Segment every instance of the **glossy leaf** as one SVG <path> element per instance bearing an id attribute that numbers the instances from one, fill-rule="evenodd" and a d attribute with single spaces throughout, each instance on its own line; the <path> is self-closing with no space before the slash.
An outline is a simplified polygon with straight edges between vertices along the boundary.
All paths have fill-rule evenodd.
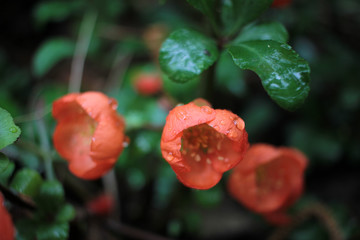
<path id="1" fill-rule="evenodd" d="M 235 39 L 233 44 L 247 41 L 256 40 L 271 40 L 283 43 L 287 43 L 289 37 L 286 28 L 279 22 L 274 22 L 276 21 L 273 22 L 265 23 L 258 25 L 249 25 L 245 27 L 236 39 Z"/>
<path id="2" fill-rule="evenodd" d="M 21 131 L 19 127 L 15 125 L 12 116 L 4 109 L 0 108 L 0 149 L 1 149 L 13 143 L 20 135 Z"/>
<path id="3" fill-rule="evenodd" d="M 36 77 L 40 77 L 44 76 L 47 72 L 59 62 L 64 59 L 72 56 L 75 48 L 75 43 L 67 39 L 61 38 L 57 38 L 55 39 L 47 40 L 44 44 L 40 46 L 35 55 L 33 62 L 33 72 Z"/>
<path id="4" fill-rule="evenodd" d="M 17 172 L 10 185 L 10 187 L 14 189 L 20 193 L 33 197 L 36 196 L 40 188 L 42 181 L 42 179 L 38 172 L 35 171 L 31 169 L 26 169 L 26 168 Z"/>
<path id="5" fill-rule="evenodd" d="M 161 46 L 159 59 L 161 68 L 173 81 L 180 82 L 186 82 L 196 78 L 216 61 L 218 57 L 218 52 L 216 42 L 196 31 L 184 29 L 180 29 L 172 33 Z"/>
<path id="6" fill-rule="evenodd" d="M 273 0 L 228 0 L 226 1 L 222 1 L 221 12 L 221 19 L 223 23 L 225 31 L 225 35 L 231 35 L 235 33 L 248 23 L 254 20 L 262 14 L 265 10 L 269 8 Z"/>
<path id="7" fill-rule="evenodd" d="M 307 62 L 302 58 L 286 44 L 273 41 L 267 40 L 265 41 L 250 41 L 240 43 L 234 46 L 230 46 L 228 50 L 232 56 L 236 65 L 243 69 L 249 69 L 257 73 L 261 79 L 263 86 L 271 98 L 279 105 L 285 109 L 290 110 L 294 110 L 302 104 L 309 93 L 310 69 Z"/>

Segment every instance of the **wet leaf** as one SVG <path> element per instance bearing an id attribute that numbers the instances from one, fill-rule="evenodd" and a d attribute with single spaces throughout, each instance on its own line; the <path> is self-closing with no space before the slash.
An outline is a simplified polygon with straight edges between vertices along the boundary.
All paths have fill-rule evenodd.
<path id="1" fill-rule="evenodd" d="M 186 82 L 197 78 L 200 74 L 214 63 L 218 57 L 218 52 L 216 42 L 196 31 L 185 29 L 181 29 L 173 32 L 165 41 L 161 46 L 159 59 L 161 68 L 168 76 L 172 80 L 178 82 Z"/>
<path id="2" fill-rule="evenodd" d="M 233 42 L 233 44 L 247 41 L 256 40 L 271 40 L 283 43 L 287 43 L 289 37 L 286 28 L 279 22 L 277 22 L 273 21 L 275 22 L 270 22 L 257 25 L 253 25 L 253 24 L 247 26 L 243 29 L 239 35 Z"/>
<path id="3" fill-rule="evenodd" d="M 260 16 L 265 10 L 269 8 L 273 0 L 229 0 L 225 1 L 222 1 L 221 12 L 221 19 L 223 23 L 225 35 L 231 35 L 235 33 L 248 23 L 254 20 Z"/>
<path id="4" fill-rule="evenodd" d="M 235 63 L 237 65 L 242 69 L 249 69 L 257 73 L 262 80 L 262 84 L 270 97 L 279 105 L 285 109 L 290 110 L 294 110 L 300 106 L 305 101 L 310 89 L 309 85 L 310 77 L 310 69 L 307 62 L 302 58 L 286 44 L 269 40 L 259 41 L 250 41 L 239 43 L 233 46 L 230 46 L 228 50 L 232 56 Z"/>
<path id="5" fill-rule="evenodd" d="M 12 116 L 4 109 L 0 108 L 0 149 L 1 149 L 13 143 L 20 135 L 21 131 L 19 127 L 15 125 Z"/>

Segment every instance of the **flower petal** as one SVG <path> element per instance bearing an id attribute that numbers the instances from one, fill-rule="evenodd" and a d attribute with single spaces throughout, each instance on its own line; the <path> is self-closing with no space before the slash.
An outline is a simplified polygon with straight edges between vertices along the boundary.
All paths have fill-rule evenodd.
<path id="1" fill-rule="evenodd" d="M 53 139 L 55 148 L 62 157 L 67 160 L 70 161 L 88 156 L 90 152 L 90 145 L 92 136 L 96 126 L 96 122 L 88 116 L 84 114 L 79 114 L 67 118 L 59 122 L 55 129 Z"/>
<path id="2" fill-rule="evenodd" d="M 89 156 L 82 156 L 84 157 L 80 158 L 74 160 L 69 163 L 69 170 L 76 176 L 83 179 L 89 180 L 96 179 L 102 176 L 112 168 L 116 162 L 117 158 L 108 159 L 104 159 L 100 162 L 96 162 L 92 160 Z"/>
<path id="3" fill-rule="evenodd" d="M 3 240 L 14 240 L 15 235 L 15 231 L 13 222 L 9 213 L 5 207 L 4 204 L 4 199 L 0 191 L 0 235 L 1 233 L 0 239 Z"/>
<path id="4" fill-rule="evenodd" d="M 162 141 L 167 142 L 171 141 L 177 137 L 182 137 L 178 136 L 182 131 L 190 127 L 201 124 L 209 122 L 215 118 L 215 111 L 211 108 L 207 106 L 202 106 L 200 107 L 191 102 L 191 103 L 184 105 L 176 107 L 172 110 L 170 112 L 166 119 L 166 124 L 165 124 L 162 136 Z"/>
<path id="5" fill-rule="evenodd" d="M 76 101 L 76 98 L 81 94 L 73 93 L 65 96 L 55 101 L 54 100 L 52 112 L 54 118 L 59 121 L 71 115 L 74 115 L 81 114 L 83 110 L 81 108 Z"/>
<path id="6" fill-rule="evenodd" d="M 124 119 L 115 113 L 111 114 L 101 115 L 99 118 L 99 122 L 92 138 L 91 145 L 91 150 L 90 155 L 95 161 L 104 159 L 109 158 L 113 158 L 119 156 L 123 149 L 124 140 L 125 137 L 123 133 L 124 131 Z"/>
<path id="7" fill-rule="evenodd" d="M 112 98 L 108 98 L 107 96 L 102 93 L 98 92 L 86 92 L 77 97 L 76 101 L 77 101 L 79 105 L 83 108 L 86 113 L 97 121 L 100 115 L 109 111 L 113 111 L 117 108 L 117 104 L 116 100 Z"/>
<path id="8" fill-rule="evenodd" d="M 220 180 L 223 174 L 216 171 L 212 168 L 212 164 L 205 161 L 202 161 L 198 163 L 193 161 L 192 159 L 187 159 L 186 161 L 189 165 L 191 171 L 187 171 L 177 172 L 174 170 L 177 174 L 177 178 L 185 185 L 192 188 L 199 189 L 208 189 L 216 185 Z"/>

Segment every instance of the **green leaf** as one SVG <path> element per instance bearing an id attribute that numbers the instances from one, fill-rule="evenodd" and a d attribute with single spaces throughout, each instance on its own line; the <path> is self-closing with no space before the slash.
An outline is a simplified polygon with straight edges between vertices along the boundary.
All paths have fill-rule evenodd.
<path id="1" fill-rule="evenodd" d="M 201 81 L 200 77 L 196 78 L 191 81 L 189 81 L 184 83 L 180 83 L 172 81 L 169 77 L 164 74 L 162 75 L 163 83 L 163 87 L 166 92 L 175 99 L 180 102 L 189 102 L 196 98 L 199 94 L 200 87 Z"/>
<path id="2" fill-rule="evenodd" d="M 270 97 L 279 105 L 285 109 L 290 110 L 294 110 L 300 106 L 305 101 L 310 89 L 309 85 L 310 77 L 310 69 L 307 62 L 302 58 L 286 44 L 268 40 L 264 41 L 250 41 L 240 43 L 234 46 L 230 46 L 228 50 L 232 56 L 235 63 L 237 65 L 242 69 L 249 69 L 257 73 L 262 80 L 262 84 Z"/>
<path id="3" fill-rule="evenodd" d="M 59 22 L 64 20 L 72 14 L 81 7 L 81 2 L 79 1 L 48 1 L 46 2 L 40 2 L 36 7 L 34 13 L 34 17 L 37 25 L 43 25 L 50 21 L 54 21 Z"/>
<path id="4" fill-rule="evenodd" d="M 221 8 L 221 19 L 224 27 L 225 35 L 231 35 L 235 33 L 248 23 L 254 20 L 260 16 L 265 10 L 269 8 L 273 0 L 255 0 L 257 1 L 251 0 L 223 0 Z"/>
<path id="5" fill-rule="evenodd" d="M 218 61 L 216 65 L 215 77 L 216 81 L 216 87 L 228 93 L 229 92 L 238 97 L 243 97 L 246 91 L 246 87 L 243 75 L 244 71 L 238 68 L 234 63 L 229 53 L 224 51 L 220 56 Z"/>
<path id="6" fill-rule="evenodd" d="M 7 185 L 8 180 L 12 174 L 15 168 L 15 164 L 13 162 L 9 162 L 8 166 L 1 172 L 0 173 L 0 183 L 4 185 Z"/>
<path id="7" fill-rule="evenodd" d="M 36 199 L 37 204 L 44 210 L 47 211 L 53 211 L 59 208 L 64 202 L 64 191 L 63 187 L 61 183 L 55 180 L 47 180 L 49 181 L 44 181 L 41 185 L 37 196 Z"/>
<path id="8" fill-rule="evenodd" d="M 0 174 L 1 174 L 6 171 L 10 164 L 10 162 L 6 155 L 4 155 L 4 154 L 0 152 Z"/>
<path id="9" fill-rule="evenodd" d="M 283 43 L 286 43 L 288 40 L 288 33 L 286 29 L 280 22 L 274 22 L 265 23 L 258 25 L 252 25 L 252 24 L 245 27 L 239 35 L 233 42 L 233 44 L 234 44 L 247 41 L 258 40 L 271 40 Z"/>
<path id="10" fill-rule="evenodd" d="M 20 193 L 33 197 L 36 196 L 40 188 L 42 181 L 42 179 L 38 172 L 35 171 L 31 169 L 26 169 L 26 168 L 17 172 L 10 185 L 10 187 L 14 189 Z"/>
<path id="11" fill-rule="evenodd" d="M 73 206 L 69 204 L 64 204 L 59 210 L 56 216 L 55 221 L 58 222 L 66 222 L 70 221 L 75 218 L 76 213 L 74 208 Z"/>
<path id="12" fill-rule="evenodd" d="M 70 40 L 62 38 L 51 39 L 46 41 L 37 51 L 34 58 L 33 63 L 33 71 L 36 77 L 40 77 L 44 76 L 47 72 L 59 62 L 64 59 L 72 56 L 75 48 L 75 43 Z"/>
<path id="13" fill-rule="evenodd" d="M 187 2 L 195 8 L 200 11 L 205 15 L 211 18 L 214 18 L 214 14 L 216 9 L 216 0 L 187 0 Z"/>
<path id="14" fill-rule="evenodd" d="M 67 223 L 56 223 L 54 224 L 44 224 L 40 225 L 36 231 L 36 239 L 39 240 L 64 240 L 68 238 L 69 230 L 69 224 Z"/>
<path id="15" fill-rule="evenodd" d="M 21 132 L 20 128 L 14 124 L 13 118 L 11 116 L 5 109 L 0 108 L 0 149 L 1 149 L 13 143 L 19 136 Z"/>
<path id="16" fill-rule="evenodd" d="M 168 76 L 171 80 L 179 82 L 185 82 L 197 78 L 200 74 L 214 63 L 218 57 L 218 49 L 215 41 L 195 31 L 185 29 L 181 29 L 173 32 L 164 42 L 160 50 L 160 55 L 159 59 L 161 68 Z"/>

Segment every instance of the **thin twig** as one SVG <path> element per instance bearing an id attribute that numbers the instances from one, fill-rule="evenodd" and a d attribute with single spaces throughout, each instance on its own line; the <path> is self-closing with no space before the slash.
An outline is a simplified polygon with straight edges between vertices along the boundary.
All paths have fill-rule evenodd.
<path id="1" fill-rule="evenodd" d="M 110 71 L 106 82 L 107 82 L 105 89 L 106 93 L 107 92 L 112 89 L 116 89 L 119 90 L 123 82 L 123 77 L 126 71 L 127 70 L 132 59 L 132 55 L 125 55 L 121 53 L 118 53 L 115 58 Z"/>
<path id="2" fill-rule="evenodd" d="M 139 229 L 126 225 L 120 223 L 112 220 L 107 220 L 105 223 L 105 227 L 110 231 L 117 235 L 130 237 L 131 239 L 146 240 L 171 240 L 171 238 L 168 238 L 164 237 Z"/>
<path id="3" fill-rule="evenodd" d="M 4 186 L 5 185 L 0 184 L 0 192 L 4 195 L 6 199 L 19 206 L 22 207 L 26 208 L 30 210 L 34 210 L 36 209 L 36 205 L 35 204 L 31 198 L 25 195 L 20 194 L 13 191 Z"/>
<path id="4" fill-rule="evenodd" d="M 14 117 L 14 122 L 17 123 L 21 123 L 38 120 L 39 119 L 44 117 L 51 112 L 52 106 L 52 104 L 50 104 L 41 109 L 37 109 L 36 111 L 26 114 L 20 116 Z"/>
<path id="5" fill-rule="evenodd" d="M 55 176 L 53 168 L 51 155 L 50 151 L 50 145 L 47 132 L 47 128 L 46 126 L 43 118 L 41 118 L 36 121 L 36 125 L 37 127 L 40 140 L 40 143 L 43 154 L 45 170 L 46 176 L 48 180 L 54 180 Z M 40 101 L 39 105 L 39 109 L 43 109 L 43 108 Z"/>
<path id="6" fill-rule="evenodd" d="M 312 217 L 316 217 L 326 229 L 328 233 L 331 240 L 344 240 L 343 234 L 338 224 L 330 212 L 323 204 L 319 203 L 313 203 L 301 211 L 295 216 L 290 224 L 285 226 L 280 227 L 274 231 L 272 235 L 267 240 L 281 240 L 286 239 L 289 235 L 295 228 L 299 226 L 307 220 Z"/>
<path id="7" fill-rule="evenodd" d="M 95 25 L 97 17 L 97 13 L 92 10 L 85 13 L 80 29 L 78 40 L 76 44 L 75 53 L 72 62 L 71 66 L 71 70 L 69 84 L 69 92 L 78 92 L 80 91 L 83 72 L 84 64 L 91 38 Z"/>
<path id="8" fill-rule="evenodd" d="M 117 220 L 120 220 L 121 215 L 120 206 L 121 206 L 120 201 L 120 194 L 118 190 L 118 186 L 116 176 L 114 169 L 111 170 L 111 171 L 102 177 L 103 184 L 104 186 L 105 192 L 111 195 L 114 199 L 114 209 L 112 212 L 112 217 Z"/>

